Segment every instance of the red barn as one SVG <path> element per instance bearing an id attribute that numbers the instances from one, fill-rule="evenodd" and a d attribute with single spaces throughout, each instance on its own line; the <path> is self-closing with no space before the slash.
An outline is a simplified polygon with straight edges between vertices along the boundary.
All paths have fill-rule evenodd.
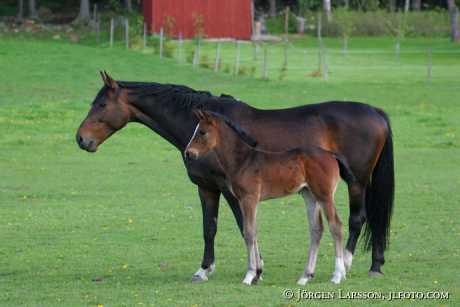
<path id="1" fill-rule="evenodd" d="M 250 39 L 252 34 L 252 19 L 253 12 L 251 0 L 143 0 L 144 19 L 150 31 L 158 33 L 162 27 L 172 35 L 178 37 L 180 32 L 184 38 L 194 38 L 201 30 L 206 38 L 223 38 Z"/>

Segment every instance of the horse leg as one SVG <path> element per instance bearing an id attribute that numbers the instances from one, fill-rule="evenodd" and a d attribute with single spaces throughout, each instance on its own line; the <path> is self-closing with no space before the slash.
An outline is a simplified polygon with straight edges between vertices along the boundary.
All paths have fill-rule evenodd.
<path id="1" fill-rule="evenodd" d="M 338 284 L 346 278 L 346 272 L 344 264 L 343 255 L 342 238 L 343 240 L 342 224 L 338 215 L 337 214 L 332 198 L 324 202 L 319 202 L 325 211 L 329 226 L 329 228 L 335 243 L 335 253 L 336 257 L 335 270 L 331 280 L 334 284 Z"/>
<path id="2" fill-rule="evenodd" d="M 355 183 L 348 186 L 350 207 L 349 224 L 349 237 L 346 246 L 344 250 L 344 263 L 347 270 L 351 269 L 353 255 L 355 251 L 356 245 L 361 232 L 362 227 L 365 221 L 365 187 L 358 183 Z"/>
<path id="3" fill-rule="evenodd" d="M 227 191 L 223 191 L 222 193 L 224 197 L 228 203 L 233 213 L 241 234 L 244 239 L 243 224 L 243 217 L 239 201 L 238 200 L 231 192 Z M 264 264 L 262 257 L 259 251 L 258 252 L 259 260 L 261 268 L 263 268 Z M 260 279 L 262 279 L 260 275 Z"/>
<path id="4" fill-rule="evenodd" d="M 317 257 L 319 246 L 323 231 L 323 226 L 321 214 L 321 209 L 316 201 L 316 200 L 309 190 L 305 189 L 301 192 L 304 199 L 308 215 L 310 235 L 310 241 L 309 256 L 308 261 L 305 266 L 304 272 L 298 281 L 298 285 L 304 286 L 307 282 L 313 278 L 315 270 Z"/>
<path id="5" fill-rule="evenodd" d="M 256 233 L 256 208 L 257 202 L 251 199 L 245 199 L 241 201 L 241 207 L 243 214 L 243 225 L 244 237 L 247 249 L 248 255 L 248 269 L 246 274 L 242 282 L 247 285 L 256 284 L 259 276 L 261 272 L 260 263 L 260 259 L 258 253 Z"/>
<path id="6" fill-rule="evenodd" d="M 208 276 L 214 272 L 215 267 L 214 260 L 215 262 L 214 253 L 214 240 L 217 230 L 217 223 L 219 204 L 220 192 L 206 190 L 200 186 L 198 189 L 202 207 L 203 219 L 203 223 L 204 251 L 203 259 L 201 266 L 198 270 L 192 277 L 192 282 L 208 281 Z"/>

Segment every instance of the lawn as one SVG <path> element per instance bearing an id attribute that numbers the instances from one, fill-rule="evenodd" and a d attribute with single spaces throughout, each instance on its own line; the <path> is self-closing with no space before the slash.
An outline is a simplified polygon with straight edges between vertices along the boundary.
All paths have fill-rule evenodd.
<path id="1" fill-rule="evenodd" d="M 302 200 L 298 195 L 261 204 L 258 219 L 259 242 L 265 261 L 264 280 L 257 286 L 247 287 L 240 284 L 246 269 L 245 247 L 228 206 L 222 201 L 216 247 L 216 272 L 207 283 L 191 284 L 190 277 L 199 268 L 202 252 L 201 208 L 195 187 L 188 179 L 178 151 L 171 145 L 142 126 L 132 124 L 108 140 L 95 155 L 82 152 L 75 143 L 74 135 L 101 83 L 98 70 L 105 69 L 118 79 L 179 83 L 218 94 L 227 93 L 260 108 L 279 108 L 333 99 L 363 101 L 385 109 L 392 119 L 396 162 L 396 202 L 391 234 L 391 246 L 387 252 L 383 278 L 371 279 L 367 276 L 371 255 L 358 249 L 346 281 L 338 287 L 328 282 L 334 266 L 332 241 L 327 231 L 322 240 L 315 279 L 305 289 L 311 291 L 449 291 L 449 300 L 403 300 L 396 303 L 411 306 L 455 306 L 460 304 L 459 278 L 460 242 L 459 212 L 460 160 L 460 48 L 440 38 L 429 43 L 420 39 L 407 39 L 402 46 L 401 64 L 395 64 L 391 39 L 355 39 L 346 58 L 340 54 L 340 41 L 328 40 L 331 73 L 328 81 L 299 74 L 280 81 L 275 77 L 268 81 L 247 77 L 238 77 L 177 63 L 171 59 L 161 60 L 152 54 L 115 48 L 76 45 L 60 42 L 0 36 L 0 230 L 0 304 L 6 306 L 175 306 L 284 306 L 296 304 L 281 296 L 286 287 L 297 291 L 296 281 L 302 272 L 307 253 L 308 237 L 306 214 Z M 310 300 L 303 303 L 335 305 L 384 305 L 381 300 L 336 300 Z M 348 208 L 345 187 L 342 183 L 336 195 L 340 215 L 347 228 Z M 425 52 L 430 45 L 433 49 L 433 80 L 428 84 L 425 72 Z M 293 45 L 301 49 L 304 43 L 294 41 Z M 316 50 L 311 46 L 311 53 L 317 62 Z M 363 60 L 363 54 L 373 54 Z"/>

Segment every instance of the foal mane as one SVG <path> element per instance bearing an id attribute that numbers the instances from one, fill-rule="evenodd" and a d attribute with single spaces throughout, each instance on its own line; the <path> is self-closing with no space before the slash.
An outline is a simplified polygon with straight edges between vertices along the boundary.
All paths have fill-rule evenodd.
<path id="1" fill-rule="evenodd" d="M 241 127 L 237 124 L 230 120 L 229 118 L 222 114 L 210 111 L 205 112 L 223 121 L 227 126 L 233 130 L 242 141 L 251 147 L 255 148 L 258 144 L 258 142 L 251 136 Z"/>

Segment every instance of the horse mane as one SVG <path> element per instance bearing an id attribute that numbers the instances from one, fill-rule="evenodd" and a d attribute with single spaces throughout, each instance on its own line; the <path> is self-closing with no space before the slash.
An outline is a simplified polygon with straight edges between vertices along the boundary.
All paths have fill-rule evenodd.
<path id="1" fill-rule="evenodd" d="M 120 87 L 130 90 L 129 95 L 137 99 L 141 99 L 145 98 L 154 97 L 160 101 L 170 101 L 175 102 L 184 108 L 190 109 L 204 106 L 210 99 L 220 99 L 220 98 L 232 100 L 238 102 L 235 98 L 229 95 L 222 94 L 219 96 L 215 96 L 207 91 L 199 91 L 183 85 L 167 84 L 148 82 L 117 81 Z"/>
<path id="2" fill-rule="evenodd" d="M 235 123 L 227 117 L 225 115 L 210 111 L 205 112 L 221 120 L 236 133 L 239 138 L 245 143 L 251 147 L 255 148 L 258 144 L 258 142 L 251 136 L 241 127 L 237 124 Z"/>

